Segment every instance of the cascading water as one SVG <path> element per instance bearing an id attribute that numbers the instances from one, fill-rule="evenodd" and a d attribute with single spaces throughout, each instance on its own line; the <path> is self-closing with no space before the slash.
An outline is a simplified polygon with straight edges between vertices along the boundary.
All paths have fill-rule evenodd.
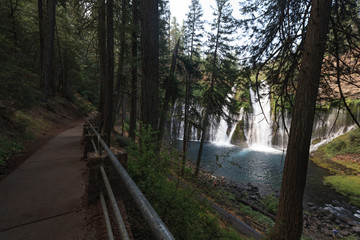
<path id="1" fill-rule="evenodd" d="M 235 130 L 236 126 L 236 124 L 229 124 L 229 122 L 223 117 L 221 117 L 219 124 L 218 128 L 217 126 L 215 137 L 214 135 L 213 140 L 212 142 L 218 145 L 231 145 L 231 138 Z M 233 93 L 228 94 L 227 98 L 231 99 L 234 97 L 235 87 L 233 87 L 232 92 Z M 223 109 L 225 116 L 229 115 L 229 111 L 225 106 Z"/>
<path id="2" fill-rule="evenodd" d="M 283 116 L 277 116 L 278 127 L 271 113 L 271 106 L 269 94 L 269 85 L 263 80 L 259 89 L 259 95 L 250 88 L 251 107 L 252 113 L 245 113 L 240 111 L 239 117 L 232 123 L 228 123 L 225 118 L 220 118 L 219 122 L 211 117 L 206 140 L 219 145 L 230 145 L 237 124 L 243 124 L 238 128 L 243 130 L 244 139 L 236 139 L 235 144 L 243 147 L 247 145 L 251 148 L 261 151 L 272 151 L 275 149 L 286 150 L 288 139 L 288 134 L 286 130 L 290 131 L 291 116 L 286 110 Z M 315 150 L 321 145 L 327 143 L 333 139 L 353 129 L 354 125 L 346 110 L 335 109 L 325 112 L 320 112 L 315 116 L 312 139 L 311 151 Z M 174 110 L 171 117 L 171 137 L 175 139 L 183 139 L 184 124 L 181 118 L 184 112 L 184 106 L 179 102 L 175 102 Z M 199 141 L 201 136 L 201 131 L 197 129 L 194 125 L 191 125 L 191 130 L 190 141 Z M 204 109 L 200 106 L 193 106 L 200 114 Z M 356 113 L 357 118 L 360 118 L 359 108 Z M 224 108 L 224 112 L 228 115 L 228 110 Z M 232 98 L 232 93 L 227 97 Z"/>
<path id="3" fill-rule="evenodd" d="M 259 94 L 255 92 L 250 88 L 250 96 L 251 100 L 252 112 L 246 119 L 245 125 L 249 128 L 245 129 L 245 133 L 249 147 L 260 149 L 270 148 L 272 146 L 271 141 L 272 128 L 271 121 L 271 107 L 269 95 L 269 85 L 264 82 L 262 82 L 258 90 Z"/>

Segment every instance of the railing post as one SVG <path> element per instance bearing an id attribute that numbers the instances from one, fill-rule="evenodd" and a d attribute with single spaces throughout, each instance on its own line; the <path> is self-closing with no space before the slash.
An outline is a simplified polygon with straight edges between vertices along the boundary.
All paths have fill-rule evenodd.
<path id="1" fill-rule="evenodd" d="M 102 148 L 99 137 L 98 138 L 98 152 L 99 156 L 102 156 Z"/>

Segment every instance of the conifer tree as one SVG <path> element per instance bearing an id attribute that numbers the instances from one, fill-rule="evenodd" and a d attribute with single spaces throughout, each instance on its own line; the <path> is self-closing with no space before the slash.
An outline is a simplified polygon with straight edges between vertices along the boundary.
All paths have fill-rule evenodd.
<path id="1" fill-rule="evenodd" d="M 236 22 L 232 15 L 232 7 L 229 0 L 216 0 L 216 6 L 214 14 L 214 20 L 211 26 L 212 31 L 209 35 L 208 46 L 207 59 L 205 67 L 208 74 L 205 85 L 207 88 L 205 94 L 205 107 L 201 126 L 202 134 L 196 163 L 195 174 L 198 176 L 203 146 L 206 138 L 209 121 L 210 116 L 219 116 L 224 115 L 224 106 L 230 104 L 231 102 L 227 95 L 231 90 L 235 82 L 234 75 L 235 74 L 227 72 L 227 70 L 237 70 L 233 68 L 229 68 L 230 65 L 235 65 L 236 60 L 233 54 L 232 56 L 233 47 L 229 44 L 234 40 L 232 36 L 236 29 Z"/>
<path id="2" fill-rule="evenodd" d="M 266 81 L 270 83 L 274 92 L 275 112 L 279 109 L 283 112 L 286 105 L 290 105 L 293 113 L 281 188 L 278 213 L 274 229 L 268 238 L 277 240 L 290 239 L 300 239 L 303 224 L 302 201 L 306 179 L 310 142 L 317 99 L 320 100 L 317 95 L 319 86 L 324 90 L 330 86 L 330 81 L 335 79 L 339 87 L 341 80 L 353 83 L 352 75 L 357 72 L 350 61 L 345 60 L 346 58 L 359 59 L 358 54 L 353 54 L 359 43 L 358 24 L 358 15 L 350 9 L 356 9 L 356 1 L 334 1 L 334 7 L 331 0 L 317 0 L 315 1 L 256 1 L 252 3 L 244 2 L 243 13 L 251 15 L 250 19 L 241 22 L 246 33 L 250 33 L 251 44 L 245 46 L 252 54 L 251 62 L 256 70 L 257 80 L 260 72 L 266 77 Z M 345 98 L 339 89 L 342 100 Z M 328 26 L 331 30 L 327 35 Z"/>
<path id="3" fill-rule="evenodd" d="M 186 158 L 188 141 L 189 141 L 189 112 L 191 92 L 191 84 L 194 70 L 199 63 L 193 60 L 198 59 L 200 54 L 197 50 L 197 46 L 201 44 L 202 33 L 204 29 L 203 26 L 203 22 L 202 18 L 203 14 L 202 8 L 198 0 L 192 0 L 191 4 L 189 7 L 189 11 L 187 14 L 187 18 L 185 22 L 185 34 L 184 38 L 185 46 L 185 53 L 187 54 L 188 62 L 188 73 L 186 79 L 185 95 L 184 116 L 184 130 L 182 150 L 182 165 L 181 174 L 184 175 L 185 171 Z"/>
<path id="4" fill-rule="evenodd" d="M 158 0 L 141 0 L 141 36 L 142 58 L 142 68 L 141 91 L 141 114 L 140 118 L 143 124 L 151 126 L 152 129 L 156 131 L 158 129 L 159 115 L 159 39 L 159 17 Z"/>

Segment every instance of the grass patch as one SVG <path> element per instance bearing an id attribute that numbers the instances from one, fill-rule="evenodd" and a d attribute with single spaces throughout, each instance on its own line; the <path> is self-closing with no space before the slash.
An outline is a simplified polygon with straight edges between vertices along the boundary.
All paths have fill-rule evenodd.
<path id="1" fill-rule="evenodd" d="M 73 99 L 74 104 L 83 112 L 87 114 L 89 114 L 94 111 L 96 111 L 96 107 L 89 102 L 89 101 L 79 94 L 77 93 L 75 93 Z"/>
<path id="2" fill-rule="evenodd" d="M 324 146 L 323 146 L 325 154 L 330 158 L 332 158 L 339 155 L 353 153 L 360 153 L 360 128 L 356 128 L 356 129 L 345 134 L 335 139 L 328 144 Z"/>
<path id="3" fill-rule="evenodd" d="M 243 204 L 238 204 L 237 207 L 238 210 L 243 214 L 247 216 L 252 219 L 257 220 L 255 221 L 265 225 L 269 228 L 273 227 L 274 225 L 274 221 L 269 217 L 268 217 L 261 213 L 252 209 L 251 207 Z"/>
<path id="4" fill-rule="evenodd" d="M 360 162 L 354 157 L 351 155 L 356 154 L 354 155 L 360 154 L 360 129 L 358 128 L 335 139 L 326 145 L 320 146 L 318 150 L 311 156 L 311 160 L 317 165 L 324 168 L 328 169 L 331 173 L 340 174 L 352 175 L 356 175 L 360 173 Z"/>
<path id="5" fill-rule="evenodd" d="M 15 118 L 17 122 L 18 122 L 24 127 L 26 134 L 31 134 L 35 135 L 43 132 L 51 127 L 51 123 L 39 115 L 36 115 L 30 111 L 27 112 L 19 110 L 15 112 Z"/>
<path id="6" fill-rule="evenodd" d="M 335 190 L 345 196 L 349 197 L 350 199 L 350 203 L 356 206 L 360 207 L 360 176 L 350 176 L 336 175 L 334 176 L 328 176 L 324 178 L 324 183 L 327 184 L 331 185 Z"/>
<path id="7" fill-rule="evenodd" d="M 15 140 L 12 140 L 7 137 L 6 136 L 1 134 L 0 137 L 0 168 L 6 167 L 8 165 L 7 164 L 6 160 L 15 155 L 23 150 L 23 145 L 19 142 Z"/>

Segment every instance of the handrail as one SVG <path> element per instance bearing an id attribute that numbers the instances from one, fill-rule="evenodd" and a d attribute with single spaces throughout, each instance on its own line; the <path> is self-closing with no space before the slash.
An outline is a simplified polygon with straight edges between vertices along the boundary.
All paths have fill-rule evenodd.
<path id="1" fill-rule="evenodd" d="M 101 164 L 100 169 L 101 173 L 104 181 L 108 196 L 109 197 L 112 209 L 113 209 L 117 224 L 118 224 L 118 229 L 120 233 L 121 237 L 122 240 L 129 240 L 129 237 L 119 209 L 117 204 L 116 201 L 115 197 L 113 193 L 108 179 L 103 166 Z"/>
<path id="2" fill-rule="evenodd" d="M 101 138 L 100 134 L 99 134 L 88 120 L 86 122 L 88 123 L 94 133 L 97 137 L 100 145 L 97 150 L 101 151 L 101 147 L 102 146 L 109 157 L 120 177 L 122 181 L 132 197 L 143 216 L 150 227 L 154 235 L 158 239 L 175 240 L 175 239 L 170 232 L 146 198 L 126 171 L 107 145 Z"/>
<path id="3" fill-rule="evenodd" d="M 101 190 L 100 194 L 100 198 L 103 211 L 105 220 L 106 227 L 109 239 L 110 240 L 114 240 L 113 232 L 112 232 L 110 220 L 107 209 L 103 193 Z"/>

